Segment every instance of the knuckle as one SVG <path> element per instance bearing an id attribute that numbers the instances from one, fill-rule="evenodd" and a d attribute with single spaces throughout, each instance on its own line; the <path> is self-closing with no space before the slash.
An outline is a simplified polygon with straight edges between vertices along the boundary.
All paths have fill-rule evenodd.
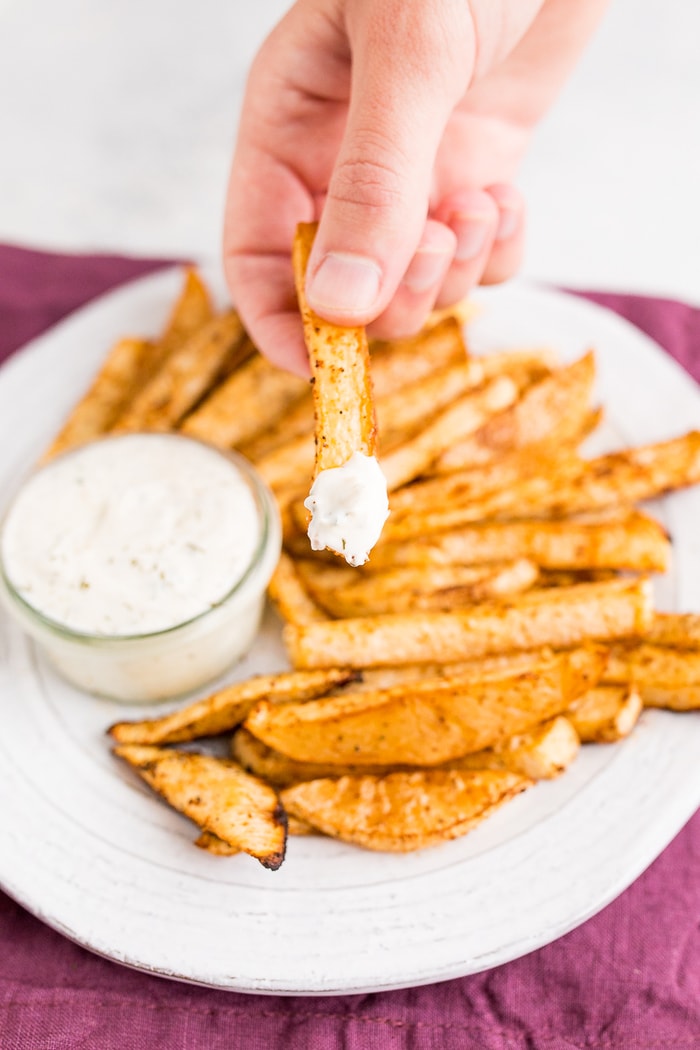
<path id="1" fill-rule="evenodd" d="M 342 159 L 339 163 L 332 178 L 328 196 L 334 202 L 357 206 L 379 213 L 393 210 L 401 201 L 403 196 L 404 180 L 398 170 L 397 164 L 381 157 L 378 150 L 369 146 L 363 151 L 358 151 L 358 155 Z"/>

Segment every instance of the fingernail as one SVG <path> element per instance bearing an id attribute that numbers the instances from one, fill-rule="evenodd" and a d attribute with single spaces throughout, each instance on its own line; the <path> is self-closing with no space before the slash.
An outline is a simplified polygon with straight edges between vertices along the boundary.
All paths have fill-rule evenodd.
<path id="1" fill-rule="evenodd" d="M 323 259 L 320 265 L 307 284 L 307 295 L 312 308 L 319 311 L 325 310 L 345 314 L 358 314 L 370 311 L 376 303 L 379 295 L 382 274 L 374 260 L 355 254 L 339 252 L 330 252 Z"/>
<path id="2" fill-rule="evenodd" d="M 517 232 L 520 222 L 521 214 L 519 210 L 515 209 L 502 207 L 500 211 L 499 221 L 495 236 L 496 241 L 506 240 L 513 236 Z"/>
<path id="3" fill-rule="evenodd" d="M 449 259 L 445 252 L 419 248 L 412 259 L 402 280 L 402 285 L 414 294 L 420 294 L 428 291 L 435 287 L 442 278 L 449 263 Z"/>
<path id="4" fill-rule="evenodd" d="M 454 213 L 450 218 L 449 223 L 457 238 L 457 245 L 455 255 L 456 261 L 465 262 L 475 259 L 485 249 L 490 224 L 487 216 L 482 216 L 471 213 Z"/>

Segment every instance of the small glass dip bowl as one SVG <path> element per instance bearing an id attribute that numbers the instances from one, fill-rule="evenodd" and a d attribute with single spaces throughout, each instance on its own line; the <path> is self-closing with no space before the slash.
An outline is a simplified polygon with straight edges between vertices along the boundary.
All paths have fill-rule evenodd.
<path id="1" fill-rule="evenodd" d="M 129 434 L 106 438 L 67 452 L 39 468 L 32 474 L 7 511 L 0 532 L 0 599 L 16 621 L 39 644 L 59 673 L 67 680 L 87 692 L 127 702 L 147 702 L 179 696 L 196 689 L 215 679 L 250 649 L 259 627 L 267 585 L 278 561 L 281 547 L 281 528 L 275 499 L 260 477 L 243 457 L 177 434 Z M 228 591 L 196 615 L 156 630 L 139 633 L 93 633 L 66 625 L 35 606 L 13 581 L 13 566 L 7 562 L 6 535 L 20 497 L 32 480 L 88 448 L 136 440 L 140 442 L 173 442 L 175 455 L 184 442 L 229 465 L 238 486 L 242 480 L 252 497 L 257 517 L 257 538 L 248 544 L 253 553 Z M 46 507 L 46 516 L 51 516 L 51 507 Z"/>

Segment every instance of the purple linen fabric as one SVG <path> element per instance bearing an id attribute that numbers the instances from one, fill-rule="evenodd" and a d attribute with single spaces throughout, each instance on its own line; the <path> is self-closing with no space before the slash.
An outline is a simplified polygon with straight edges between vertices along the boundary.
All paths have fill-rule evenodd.
<path id="1" fill-rule="evenodd" d="M 485 973 L 428 987 L 358 996 L 318 998 L 256 997 L 193 987 L 134 972 L 84 951 L 45 926 L 0 892 L 0 1050 L 322 1050 L 471 1050 L 626 1050 L 700 1047 L 700 812 L 648 870 L 624 894 L 593 919 L 551 945 Z M 165 264 L 155 261 L 50 255 L 0 246 L 0 358 L 99 293 Z M 700 311 L 671 301 L 591 292 L 588 297 L 622 314 L 660 342 L 696 377 L 700 379 Z"/>

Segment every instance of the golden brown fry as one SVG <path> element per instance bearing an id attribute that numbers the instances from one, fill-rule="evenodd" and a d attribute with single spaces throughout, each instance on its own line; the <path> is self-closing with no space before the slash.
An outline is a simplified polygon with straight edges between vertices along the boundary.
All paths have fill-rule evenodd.
<path id="1" fill-rule="evenodd" d="M 538 568 L 526 558 L 513 561 L 496 562 L 485 566 L 471 566 L 453 565 L 446 567 L 402 568 L 382 573 L 367 574 L 338 586 L 312 589 L 315 600 L 334 617 L 353 617 L 415 611 L 441 611 L 521 592 L 532 586 L 538 578 Z"/>
<path id="2" fill-rule="evenodd" d="M 313 434 L 310 430 L 278 446 L 258 459 L 256 463 L 257 470 L 276 494 L 281 490 L 290 489 L 308 488 L 308 481 L 313 470 L 314 454 L 314 439 Z M 308 539 L 305 539 L 305 548 L 308 552 Z"/>
<path id="3" fill-rule="evenodd" d="M 186 271 L 184 285 L 163 333 L 157 343 L 139 339 L 122 339 L 112 349 L 103 363 L 87 393 L 75 407 L 70 417 L 46 454 L 46 459 L 70 448 L 79 446 L 108 432 L 133 399 L 168 357 L 191 335 L 212 317 L 212 307 L 208 290 L 195 270 L 190 268 Z"/>
<path id="4" fill-rule="evenodd" d="M 187 267 L 183 287 L 158 342 L 159 354 L 155 363 L 157 367 L 214 317 L 214 310 L 209 292 L 201 277 L 193 267 Z"/>
<path id="5" fill-rule="evenodd" d="M 681 711 L 698 709 L 700 705 L 700 650 L 666 648 L 651 644 L 645 640 L 634 646 L 615 646 L 611 652 L 609 666 L 605 674 L 606 681 L 618 683 L 632 683 L 637 689 L 645 707 L 657 707 Z"/>
<path id="6" fill-rule="evenodd" d="M 415 336 L 389 342 L 373 341 L 370 345 L 372 380 L 375 398 L 384 398 L 407 386 L 428 378 L 436 372 L 452 364 L 464 362 L 467 354 L 461 326 L 453 317 L 446 317 L 437 323 L 424 329 Z"/>
<path id="7" fill-rule="evenodd" d="M 157 353 L 156 345 L 144 340 L 127 338 L 118 341 L 110 351 L 87 392 L 74 408 L 64 425 L 43 457 L 47 461 L 62 452 L 82 445 L 106 433 L 137 391 L 144 378 L 151 374 L 150 363 Z"/>
<path id="8" fill-rule="evenodd" d="M 367 341 L 364 327 L 346 328 L 331 324 L 317 316 L 308 305 L 305 292 L 306 271 L 316 228 L 315 224 L 299 224 L 295 235 L 292 254 L 296 288 L 312 372 L 315 419 L 316 451 L 314 473 L 344 465 L 356 451 L 373 457 L 375 449 L 375 423 Z"/>
<path id="9" fill-rule="evenodd" d="M 327 615 L 311 597 L 300 578 L 294 563 L 286 553 L 282 552 L 277 566 L 268 586 L 268 595 L 283 620 L 293 623 L 303 624 L 328 619 Z"/>
<path id="10" fill-rule="evenodd" d="M 309 385 L 306 381 L 274 366 L 256 352 L 214 390 L 194 412 L 186 418 L 181 428 L 184 433 L 224 448 L 237 447 L 253 439 L 283 415 L 287 408 L 300 398 Z"/>
<path id="11" fill-rule="evenodd" d="M 641 696 L 644 707 L 653 708 L 660 708 L 678 712 L 700 710 L 700 684 L 680 686 L 666 686 L 658 684 L 642 684 L 637 686 Z"/>
<path id="12" fill-rule="evenodd" d="M 546 440 L 566 441 L 579 433 L 583 421 L 588 416 L 595 369 L 593 354 L 589 353 L 572 364 L 564 367 L 529 388 L 515 404 L 488 422 L 472 436 L 444 452 L 435 465 L 436 472 L 446 472 L 489 461 L 510 450 Z"/>
<path id="13" fill-rule="evenodd" d="M 652 599 L 649 580 L 613 580 L 606 582 L 527 592 L 502 602 L 490 602 L 447 613 L 427 613 L 369 617 L 300 626 L 286 625 L 284 636 L 292 664 L 298 667 L 348 666 L 363 667 L 440 661 L 450 662 L 549 645 L 556 647 L 574 646 L 590 639 L 604 640 L 642 635 L 649 627 L 652 615 Z"/>
<path id="14" fill-rule="evenodd" d="M 176 427 L 190 410 L 194 407 L 226 370 L 242 362 L 253 350 L 246 336 L 238 315 L 232 310 L 214 318 L 196 332 L 168 358 L 152 378 L 131 401 L 129 406 L 117 421 L 114 430 L 120 432 L 143 430 L 167 430 Z"/>
<path id="15" fill-rule="evenodd" d="M 240 451 L 252 462 L 256 463 L 265 456 L 303 434 L 313 434 L 313 403 L 311 390 L 307 390 L 284 414 L 254 438 L 241 444 Z M 304 480 L 308 485 L 308 475 Z"/>
<path id="16" fill-rule="evenodd" d="M 372 765 L 393 764 L 432 766 L 446 763 L 467 753 L 493 747 L 564 711 L 574 699 L 597 682 L 605 666 L 605 656 L 599 650 L 581 650 L 552 656 L 523 671 L 508 672 L 483 678 L 467 674 L 404 683 L 384 690 L 357 692 L 304 704 L 293 703 L 275 707 L 264 701 L 251 710 L 244 727 L 270 747 L 299 761 L 348 765 Z"/>
<path id="17" fill-rule="evenodd" d="M 513 402 L 517 395 L 517 388 L 507 376 L 499 376 L 477 390 L 464 394 L 427 424 L 419 433 L 381 457 L 381 465 L 390 491 L 407 483 L 425 472 L 440 454 L 456 441 L 482 427 L 485 421 Z"/>
<path id="18" fill-rule="evenodd" d="M 231 856 L 242 852 L 239 848 L 231 845 L 209 831 L 202 831 L 193 844 L 199 848 L 218 856 Z M 318 834 L 317 830 L 306 822 L 295 817 L 287 816 L 287 836 L 304 836 Z"/>
<path id="19" fill-rule="evenodd" d="M 606 682 L 633 682 L 639 685 L 644 699 L 644 688 L 648 685 L 656 685 L 672 687 L 700 686 L 700 651 L 682 650 L 655 646 L 645 641 L 633 646 L 616 646 L 611 650 L 609 667 L 606 671 Z"/>
<path id="20" fill-rule="evenodd" d="M 120 746 L 114 749 L 114 754 L 126 761 L 144 780 L 174 808 L 189 817 L 201 828 L 222 840 L 230 846 L 254 857 L 266 867 L 276 871 L 284 859 L 286 840 L 286 816 L 273 789 L 262 781 L 245 773 L 237 763 L 205 755 L 146 746 Z"/>
<path id="21" fill-rule="evenodd" d="M 552 779 L 558 776 L 568 768 L 577 756 L 580 745 L 578 734 L 568 718 L 559 716 L 528 732 L 511 738 L 498 748 L 498 754 L 508 769 L 535 780 Z"/>
<path id="22" fill-rule="evenodd" d="M 447 319 L 451 319 L 458 323 L 461 329 L 463 328 L 481 313 L 481 309 L 477 304 L 467 299 L 463 300 L 445 307 L 436 308 L 432 310 L 428 318 L 428 326 L 434 325 Z"/>
<path id="23" fill-rule="evenodd" d="M 645 640 L 651 644 L 672 648 L 696 650 L 700 648 L 700 614 L 682 614 L 662 613 L 656 612 L 650 629 L 646 635 Z"/>
<path id="24" fill-rule="evenodd" d="M 627 507 L 637 501 L 653 498 L 700 481 L 700 432 L 695 431 L 670 441 L 609 454 L 589 461 L 569 461 L 562 472 L 546 473 L 517 482 L 506 488 L 492 491 L 459 506 L 421 515 L 421 529 L 432 532 L 445 531 L 468 523 L 490 519 L 564 517 Z M 390 518 L 383 532 L 383 540 L 396 540 L 413 531 L 414 525 L 405 523 L 405 513 L 394 523 Z"/>
<path id="25" fill-rule="evenodd" d="M 287 788 L 282 794 L 284 804 L 290 814 L 305 820 L 326 834 L 369 849 L 405 852 L 439 844 L 465 834 L 503 803 L 531 785 L 529 780 L 508 771 L 484 771 L 469 773 L 442 770 L 391 774 L 381 777 L 367 775 L 316 780 Z"/>
<path id="26" fill-rule="evenodd" d="M 202 831 L 198 837 L 194 842 L 195 846 L 212 854 L 218 856 L 230 856 L 235 855 L 241 852 L 239 848 L 228 843 L 209 831 Z"/>
<path id="27" fill-rule="evenodd" d="M 636 724 L 643 707 L 641 698 L 636 687 L 625 686 L 600 686 L 589 691 L 581 697 L 567 714 L 582 743 L 594 743 L 615 742 L 629 735 Z"/>
<path id="28" fill-rule="evenodd" d="M 301 781 L 361 773 L 373 773 L 380 774 L 395 770 L 396 762 L 389 769 L 386 765 L 368 766 L 360 766 L 356 764 L 343 765 L 318 762 L 304 762 L 296 760 L 270 747 L 244 728 L 239 728 L 232 738 L 231 747 L 233 757 L 244 769 L 278 787 L 285 787 Z"/>
<path id="29" fill-rule="evenodd" d="M 380 447 L 385 453 L 393 446 L 411 436 L 439 412 L 451 405 L 454 400 L 482 384 L 484 380 L 484 371 L 480 362 L 474 359 L 466 359 L 450 365 L 428 376 L 406 385 L 391 394 L 376 398 L 376 409 Z"/>
<path id="30" fill-rule="evenodd" d="M 506 522 L 465 525 L 459 530 L 431 535 L 427 538 L 424 518 L 420 515 L 404 518 L 404 535 L 411 529 L 415 542 L 380 543 L 373 554 L 372 568 L 401 565 L 476 565 L 510 558 L 527 558 L 546 569 L 589 569 L 610 568 L 642 572 L 662 572 L 667 569 L 670 557 L 670 542 L 662 526 L 648 515 L 633 511 L 620 520 L 576 521 L 571 520 Z"/>
<path id="31" fill-rule="evenodd" d="M 549 348 L 534 347 L 525 349 L 495 351 L 475 358 L 483 367 L 485 379 L 501 374 L 510 375 L 521 389 L 548 376 L 557 368 L 558 363 L 556 353 Z"/>
<path id="32" fill-rule="evenodd" d="M 579 736 L 568 717 L 558 716 L 526 732 L 512 737 L 494 749 L 472 753 L 451 763 L 452 768 L 463 770 L 491 769 L 495 768 L 508 769 L 534 780 L 552 779 L 562 774 L 571 764 L 578 754 L 580 746 Z"/>
<path id="33" fill-rule="evenodd" d="M 107 731 L 119 744 L 161 744 L 186 742 L 200 737 L 217 735 L 232 729 L 243 721 L 254 704 L 264 698 L 273 703 L 283 703 L 289 700 L 304 700 L 323 695 L 333 688 L 356 677 L 353 672 L 336 668 L 321 672 L 301 674 L 294 672 L 255 676 L 245 681 L 232 684 L 211 695 L 156 719 L 116 723 Z"/>
<path id="34" fill-rule="evenodd" d="M 468 506 L 490 493 L 507 491 L 509 487 L 537 475 L 564 477 L 567 473 L 578 474 L 581 470 L 581 461 L 572 446 L 563 445 L 556 448 L 546 443 L 523 450 L 518 449 L 482 466 L 421 480 L 393 492 L 391 502 L 391 518 L 385 529 L 385 535 L 390 531 L 393 522 L 406 515 L 433 513 L 437 507 L 442 511 L 459 506 Z"/>
<path id="35" fill-rule="evenodd" d="M 547 516 L 556 517 L 584 513 L 653 498 L 700 481 L 700 431 L 693 431 L 672 440 L 611 453 L 583 463 L 580 475 L 561 479 L 539 478 L 524 482 L 499 506 L 498 498 L 483 501 L 483 517 L 497 516 L 506 503 L 508 508 L 518 506 L 518 517 Z"/>
<path id="36" fill-rule="evenodd" d="M 617 571 L 613 569 L 588 569 L 586 570 L 541 570 L 538 580 L 538 587 L 552 587 L 571 586 L 587 582 L 603 582 L 617 577 Z"/>
<path id="37" fill-rule="evenodd" d="M 580 741 L 569 717 L 557 716 L 531 730 L 508 739 L 496 749 L 487 749 L 471 753 L 445 763 L 445 768 L 463 770 L 508 769 L 534 780 L 551 779 L 565 771 L 577 755 Z M 233 757 L 249 772 L 260 777 L 278 787 L 286 787 L 299 782 L 324 778 L 369 774 L 380 776 L 392 772 L 410 772 L 412 767 L 396 763 L 377 765 L 339 764 L 298 761 L 270 747 L 244 728 L 239 728 L 233 736 L 231 748 Z M 294 833 L 290 822 L 289 835 Z"/>

